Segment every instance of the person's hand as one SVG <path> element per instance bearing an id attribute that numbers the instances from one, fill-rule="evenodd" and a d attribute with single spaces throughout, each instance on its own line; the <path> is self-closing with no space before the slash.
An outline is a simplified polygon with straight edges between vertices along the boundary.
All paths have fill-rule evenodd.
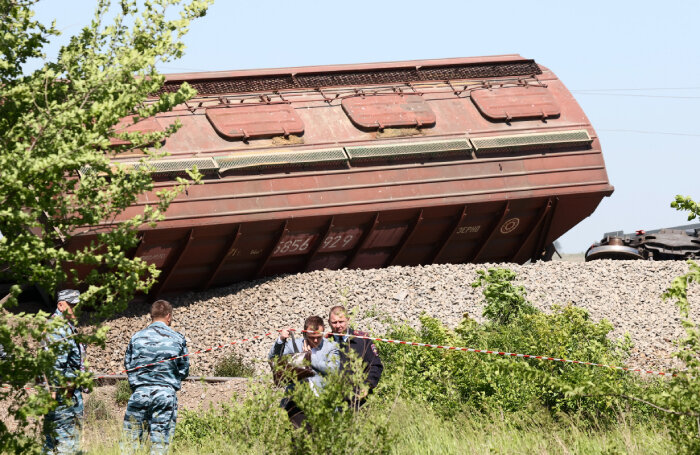
<path id="1" fill-rule="evenodd" d="M 284 341 L 288 338 L 290 334 L 289 329 L 281 329 L 279 333 L 279 338 L 283 341 Z"/>
<path id="2" fill-rule="evenodd" d="M 303 352 L 307 352 L 311 351 L 311 348 L 306 339 L 304 339 L 303 344 Z"/>
<path id="3" fill-rule="evenodd" d="M 367 389 L 360 389 L 356 395 L 356 399 L 359 400 L 361 400 L 367 397 L 368 395 L 369 390 Z"/>

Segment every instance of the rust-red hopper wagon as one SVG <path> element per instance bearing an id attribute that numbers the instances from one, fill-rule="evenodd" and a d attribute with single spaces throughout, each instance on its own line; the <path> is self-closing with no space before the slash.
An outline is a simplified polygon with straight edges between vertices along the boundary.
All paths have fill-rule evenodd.
<path id="1" fill-rule="evenodd" d="M 204 289 L 276 274 L 325 269 L 364 268 L 441 263 L 525 262 L 542 258 L 557 238 L 592 213 L 603 197 L 612 193 L 597 135 L 573 96 L 550 70 L 515 54 L 489 57 L 169 75 L 164 90 L 175 90 L 185 80 L 198 91 L 197 97 L 175 110 L 132 125 L 131 130 L 154 131 L 178 119 L 183 127 L 162 145 L 170 155 L 156 163 L 156 190 L 174 185 L 174 177 L 196 164 L 205 180 L 177 198 L 156 228 L 144 227 L 136 254 L 163 270 L 155 294 Z M 148 195 L 123 215 L 134 216 L 149 199 Z M 121 156 L 115 160 L 126 163 L 139 161 L 137 156 Z"/>

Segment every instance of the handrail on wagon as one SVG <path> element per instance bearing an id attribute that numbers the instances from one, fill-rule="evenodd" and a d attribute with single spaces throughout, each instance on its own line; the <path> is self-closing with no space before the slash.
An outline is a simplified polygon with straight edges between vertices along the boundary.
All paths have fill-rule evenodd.
<path id="1" fill-rule="evenodd" d="M 508 150 L 547 146 L 564 146 L 587 145 L 591 143 L 593 139 L 589 135 L 588 131 L 581 129 L 579 130 L 572 130 L 551 132 L 514 135 L 471 138 L 470 139 L 476 150 Z"/>
<path id="2" fill-rule="evenodd" d="M 228 156 L 213 158 L 219 166 L 220 173 L 232 169 L 269 167 L 290 166 L 297 166 L 307 164 L 313 164 L 324 163 L 329 164 L 346 162 L 348 158 L 343 149 L 340 147 L 335 148 L 304 150 L 297 150 L 277 152 L 246 152 Z"/>
<path id="3" fill-rule="evenodd" d="M 352 164 L 377 160 L 427 157 L 436 158 L 465 154 L 473 158 L 472 151 L 507 151 L 540 149 L 544 147 L 557 147 L 590 145 L 593 140 L 588 131 L 583 129 L 539 133 L 499 136 L 469 137 L 445 140 L 421 141 L 362 145 L 316 149 L 278 149 L 262 151 L 244 152 L 224 156 L 170 160 L 156 160 L 148 163 L 153 169 L 152 173 L 156 175 L 180 174 L 196 166 L 199 171 L 205 174 L 223 173 L 231 170 L 289 168 L 303 167 L 313 165 Z M 126 167 L 139 168 L 144 163 L 138 162 L 121 162 Z M 81 176 L 90 171 L 88 166 L 80 169 Z"/>

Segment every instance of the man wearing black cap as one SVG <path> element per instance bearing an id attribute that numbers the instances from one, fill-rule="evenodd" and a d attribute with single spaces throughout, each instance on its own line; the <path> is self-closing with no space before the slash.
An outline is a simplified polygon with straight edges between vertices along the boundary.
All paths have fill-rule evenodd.
<path id="1" fill-rule="evenodd" d="M 67 289 L 59 292 L 57 298 L 57 308 L 51 319 L 63 319 L 63 324 L 55 329 L 47 335 L 46 344 L 48 350 L 48 345 L 59 344 L 58 354 L 54 364 L 54 374 L 50 375 L 49 386 L 59 385 L 58 376 L 73 378 L 77 376 L 83 368 L 85 348 L 75 338 L 77 330 L 74 324 L 75 320 L 73 309 L 79 303 L 80 291 Z M 54 454 L 75 453 L 80 451 L 80 434 L 83 418 L 83 402 L 81 389 L 69 389 L 62 393 L 51 393 L 58 400 L 58 406 L 46 415 L 44 421 L 44 432 L 46 439 L 44 447 L 44 453 Z"/>

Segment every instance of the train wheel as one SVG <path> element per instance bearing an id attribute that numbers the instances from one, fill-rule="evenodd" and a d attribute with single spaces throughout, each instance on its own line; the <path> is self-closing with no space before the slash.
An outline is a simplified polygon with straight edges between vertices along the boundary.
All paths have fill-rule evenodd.
<path id="1" fill-rule="evenodd" d="M 540 260 L 547 262 L 551 261 L 555 253 L 561 258 L 561 256 L 558 251 L 557 251 L 555 246 L 554 243 L 553 243 L 546 246 L 541 255 Z"/>

